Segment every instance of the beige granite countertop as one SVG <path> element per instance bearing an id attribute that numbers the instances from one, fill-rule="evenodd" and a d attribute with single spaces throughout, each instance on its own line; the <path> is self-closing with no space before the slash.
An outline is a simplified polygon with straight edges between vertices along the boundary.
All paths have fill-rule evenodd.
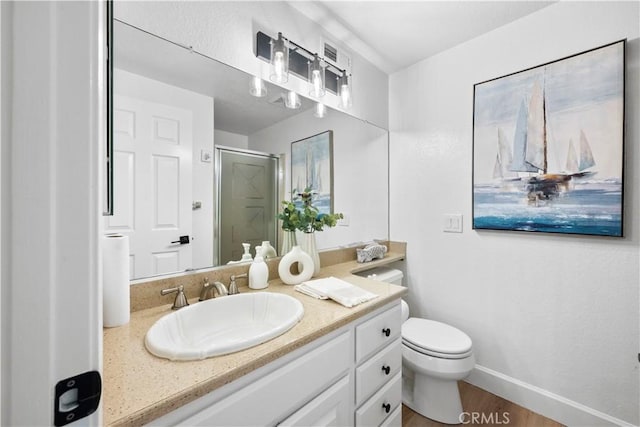
<path id="1" fill-rule="evenodd" d="M 202 360 L 185 362 L 171 361 L 153 356 L 144 347 L 144 337 L 147 330 L 161 317 L 170 313 L 170 304 L 138 310 L 131 313 L 130 323 L 121 327 L 104 329 L 103 372 L 103 404 L 104 424 L 115 426 L 136 426 L 145 424 L 238 378 L 326 334 L 406 294 L 405 288 L 356 276 L 351 273 L 405 259 L 404 252 L 389 252 L 384 259 L 365 264 L 348 261 L 322 268 L 318 278 L 332 276 L 340 278 L 379 295 L 376 299 L 352 308 L 347 308 L 330 300 L 318 300 L 302 294 L 278 280 L 271 280 L 266 291 L 283 293 L 295 297 L 303 304 L 305 312 L 303 319 L 288 332 L 263 344 L 235 353 Z M 240 286 L 241 292 L 261 292 Z M 195 303 L 198 299 L 190 299 L 190 303 Z"/>

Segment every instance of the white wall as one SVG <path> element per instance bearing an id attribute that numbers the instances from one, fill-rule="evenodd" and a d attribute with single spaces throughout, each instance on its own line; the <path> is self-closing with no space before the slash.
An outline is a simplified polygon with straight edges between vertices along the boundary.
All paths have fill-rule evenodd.
<path id="1" fill-rule="evenodd" d="M 269 65 L 255 57 L 255 39 L 257 31 L 261 31 L 273 37 L 280 31 L 291 40 L 312 51 L 321 51 L 320 44 L 324 30 L 285 2 L 250 2 L 228 1 L 204 2 L 181 1 L 151 2 L 120 1 L 116 3 L 114 10 L 115 17 L 130 24 L 183 45 L 190 45 L 199 52 L 244 71 L 268 79 Z M 388 124 L 388 76 L 357 54 L 352 53 L 354 106 L 348 111 L 354 115 L 386 128 Z M 285 86 L 302 94 L 308 93 L 307 83 L 293 75 Z M 322 100 L 328 105 L 337 108 L 338 97 L 328 92 Z"/>
<path id="2" fill-rule="evenodd" d="M 285 153 L 285 176 L 283 200 L 290 200 L 290 165 L 291 143 L 333 129 L 333 162 L 334 212 L 340 212 L 348 217 L 349 226 L 339 225 L 316 234 L 318 249 L 325 249 L 356 242 L 370 241 L 374 239 L 386 239 L 388 235 L 388 131 L 336 111 L 329 111 L 325 118 L 320 119 L 313 117 L 313 108 L 249 136 L 249 148 L 279 155 Z"/>
<path id="3" fill-rule="evenodd" d="M 217 146 L 221 146 L 230 147 L 241 149 L 248 149 L 249 147 L 248 136 L 220 130 L 215 128 L 214 134 L 214 138 Z"/>
<path id="4" fill-rule="evenodd" d="M 452 324 L 468 333 L 472 338 L 478 366 L 470 381 L 562 422 L 574 425 L 640 422 L 638 410 L 639 392 L 639 214 L 639 56 L 639 2 L 561 2 L 395 73 L 390 77 L 391 181 L 391 239 L 408 242 L 407 277 L 410 304 L 415 313 Z M 551 235 L 531 233 L 471 231 L 471 189 L 473 84 L 534 66 L 627 37 L 625 235 L 624 239 Z M 464 232 L 460 234 L 442 233 L 443 213 L 464 213 Z"/>

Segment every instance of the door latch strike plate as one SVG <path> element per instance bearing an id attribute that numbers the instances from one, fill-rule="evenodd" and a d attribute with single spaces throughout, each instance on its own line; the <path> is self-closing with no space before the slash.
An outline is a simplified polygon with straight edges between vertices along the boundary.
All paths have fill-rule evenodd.
<path id="1" fill-rule="evenodd" d="M 89 371 L 82 374 L 59 381 L 56 385 L 55 390 L 54 423 L 56 427 L 63 426 L 77 420 L 88 416 L 95 412 L 99 405 L 101 394 L 101 377 L 99 371 Z"/>

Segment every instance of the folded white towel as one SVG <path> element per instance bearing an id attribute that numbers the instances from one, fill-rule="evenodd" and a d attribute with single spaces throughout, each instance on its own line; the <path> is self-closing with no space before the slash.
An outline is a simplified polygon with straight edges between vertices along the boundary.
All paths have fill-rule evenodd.
<path id="1" fill-rule="evenodd" d="M 378 295 L 362 289 L 343 280 L 333 277 L 326 278 L 309 281 L 304 282 L 298 285 L 294 286 L 295 290 L 318 299 L 326 299 L 330 298 L 335 301 L 347 307 L 352 307 L 378 297 Z"/>

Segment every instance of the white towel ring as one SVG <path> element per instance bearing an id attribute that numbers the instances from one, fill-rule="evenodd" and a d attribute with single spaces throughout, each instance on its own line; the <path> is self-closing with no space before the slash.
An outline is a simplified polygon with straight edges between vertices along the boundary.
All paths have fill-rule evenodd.
<path id="1" fill-rule="evenodd" d="M 315 266 L 311 257 L 298 246 L 294 246 L 288 253 L 284 255 L 280 261 L 278 268 L 278 272 L 281 280 L 286 284 L 291 285 L 296 285 L 308 280 L 313 276 Z M 301 271 L 297 274 L 291 274 L 291 267 L 296 262 L 299 264 L 297 268 Z"/>

